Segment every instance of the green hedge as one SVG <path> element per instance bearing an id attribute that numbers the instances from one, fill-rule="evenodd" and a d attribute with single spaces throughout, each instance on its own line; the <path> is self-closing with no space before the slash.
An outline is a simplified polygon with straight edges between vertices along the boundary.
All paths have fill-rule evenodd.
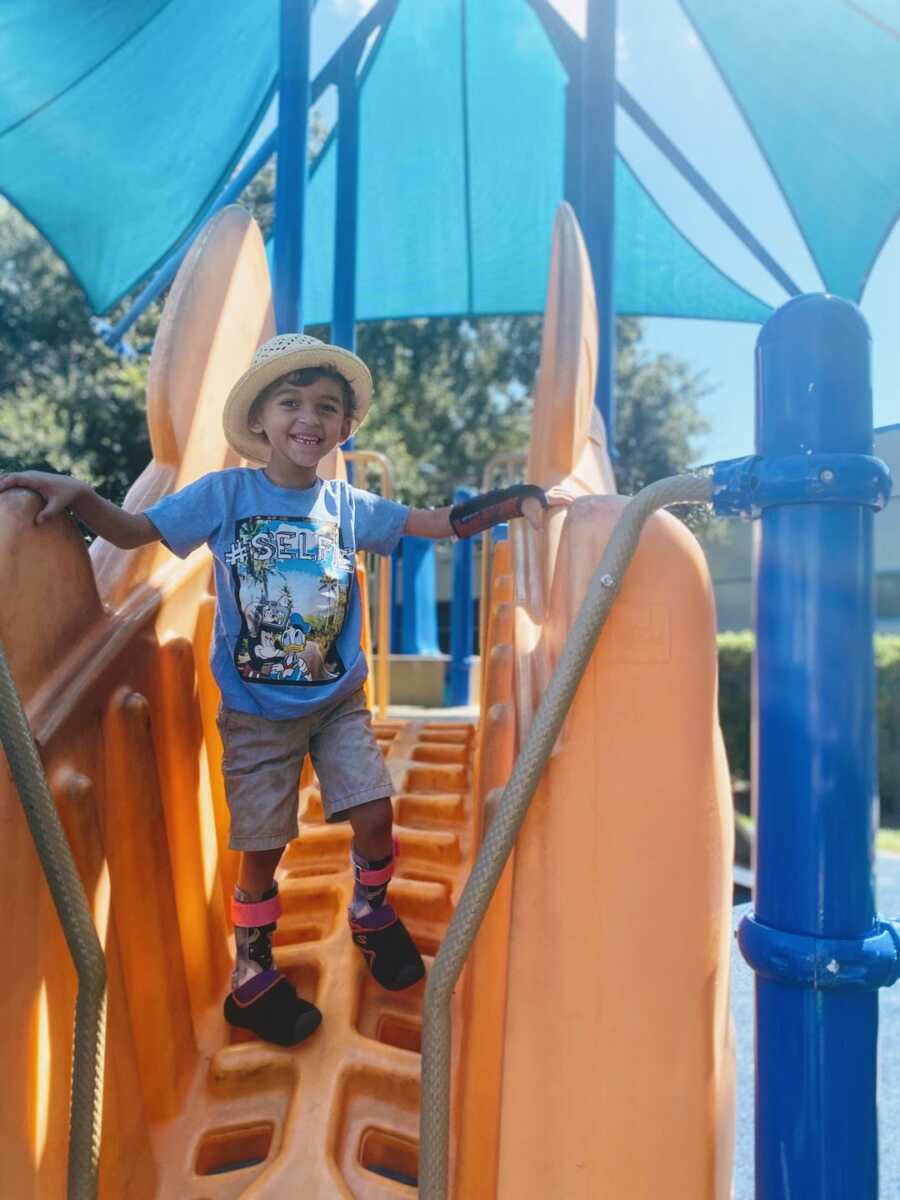
<path id="1" fill-rule="evenodd" d="M 900 824 L 900 635 L 876 635 L 875 643 L 877 723 L 879 754 L 878 775 L 882 821 L 891 824 Z M 719 658 L 719 713 L 732 776 L 741 779 L 750 778 L 750 689 L 753 634 L 749 632 L 719 634 L 718 638 Z"/>

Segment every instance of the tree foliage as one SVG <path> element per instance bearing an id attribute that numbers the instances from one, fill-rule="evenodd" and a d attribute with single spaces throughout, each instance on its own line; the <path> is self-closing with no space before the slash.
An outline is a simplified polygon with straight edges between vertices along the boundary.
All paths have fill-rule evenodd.
<path id="1" fill-rule="evenodd" d="M 447 503 L 457 485 L 479 486 L 485 465 L 495 454 L 523 451 L 527 445 L 531 403 L 528 393 L 536 361 L 538 322 L 534 319 L 496 318 L 476 322 L 445 319 L 376 323 L 360 327 L 357 350 L 371 368 L 376 382 L 377 398 L 357 440 L 360 447 L 383 451 L 394 467 L 400 495 L 418 505 Z"/>
<path id="2" fill-rule="evenodd" d="M 540 347 L 541 319 L 517 317 L 479 320 L 439 320 L 365 325 L 359 329 L 358 351 L 374 370 L 378 397 L 358 439 L 359 446 L 383 451 L 393 462 L 402 494 L 413 502 L 436 504 L 448 502 L 455 485 L 480 486 L 485 465 L 496 454 L 526 451 L 531 421 L 530 389 L 536 373 Z M 687 364 L 667 356 L 650 356 L 640 345 L 640 321 L 626 317 L 617 323 L 618 483 L 621 492 L 631 494 L 653 480 L 685 470 L 695 457 L 695 440 L 707 430 L 697 404 L 704 394 L 703 380 Z"/>
<path id="3" fill-rule="evenodd" d="M 616 393 L 617 397 L 617 443 L 619 455 L 616 472 L 619 489 L 623 494 L 633 494 L 651 482 L 685 470 L 695 461 L 696 441 L 710 428 L 699 410 L 699 402 L 708 392 L 703 376 L 692 370 L 688 363 L 668 355 L 650 355 L 641 347 L 641 323 L 632 317 L 617 321 Z"/>
<path id="4" fill-rule="evenodd" d="M 146 355 L 125 360 L 102 344 L 91 327 L 89 309 L 80 288 L 47 244 L 12 207 L 0 201 L 0 469 L 37 467 L 73 473 L 95 485 L 108 498 L 119 501 L 151 456 L 144 404 L 148 361 Z M 136 344 L 151 339 L 160 311 L 149 310 L 133 336 Z"/>

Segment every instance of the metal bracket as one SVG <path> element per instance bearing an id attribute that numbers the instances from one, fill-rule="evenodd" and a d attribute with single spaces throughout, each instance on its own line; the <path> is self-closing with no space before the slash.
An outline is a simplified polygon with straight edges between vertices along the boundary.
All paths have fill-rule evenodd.
<path id="1" fill-rule="evenodd" d="M 885 506 L 891 494 L 891 474 L 883 460 L 868 455 L 840 453 L 811 453 L 772 458 L 751 456 L 715 463 L 712 469 L 712 501 L 715 512 L 720 515 L 741 516 L 747 519 L 759 517 L 765 508 L 776 505 L 807 504 L 828 504 L 861 505 L 879 510 Z"/>
<path id="2" fill-rule="evenodd" d="M 758 975 L 783 984 L 829 991 L 868 991 L 890 986 L 900 978 L 900 926 L 895 922 L 877 919 L 871 932 L 862 939 L 830 939 L 786 932 L 765 925 L 752 912 L 743 918 L 737 932 L 738 945 L 745 960 Z"/>
<path id="3" fill-rule="evenodd" d="M 92 330 L 99 339 L 109 348 L 127 360 L 133 360 L 138 357 L 138 353 L 131 344 L 122 336 L 116 334 L 115 329 L 108 321 L 100 317 L 92 316 L 90 322 Z"/>

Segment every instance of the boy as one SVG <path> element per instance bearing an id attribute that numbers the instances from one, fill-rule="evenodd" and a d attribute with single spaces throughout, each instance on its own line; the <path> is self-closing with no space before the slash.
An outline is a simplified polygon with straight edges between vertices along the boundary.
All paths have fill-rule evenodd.
<path id="1" fill-rule="evenodd" d="M 360 644 L 362 614 L 354 577 L 357 550 L 389 554 L 403 532 L 426 537 L 468 536 L 523 512 L 539 528 L 543 507 L 571 503 L 566 495 L 525 485 L 438 510 L 413 509 L 317 475 L 317 464 L 361 425 L 371 402 L 372 382 L 366 365 L 349 351 L 293 333 L 267 341 L 229 394 L 222 417 L 226 438 L 238 455 L 265 465 L 212 472 L 140 513 L 127 513 L 72 478 L 31 471 L 4 477 L 0 489 L 25 485 L 46 501 L 35 520 L 40 523 L 67 507 L 99 535 L 125 549 L 160 539 L 182 558 L 205 542 L 214 555 L 217 605 L 211 663 L 222 697 L 218 720 L 223 746 L 222 766 L 231 818 L 230 847 L 242 853 L 232 908 L 237 955 L 224 1011 L 227 1021 L 280 1045 L 294 1045 L 310 1035 L 322 1021 L 319 1009 L 301 998 L 274 965 L 270 939 L 281 911 L 274 875 L 285 846 L 298 835 L 297 796 L 300 771 L 306 752 L 313 758 L 327 821 L 349 820 L 353 833 L 351 858 L 356 883 L 348 915 L 351 933 L 377 983 L 391 991 L 409 987 L 425 974 L 421 956 L 386 896 L 394 861 L 390 777 L 373 733 L 362 687 L 368 670 Z"/>

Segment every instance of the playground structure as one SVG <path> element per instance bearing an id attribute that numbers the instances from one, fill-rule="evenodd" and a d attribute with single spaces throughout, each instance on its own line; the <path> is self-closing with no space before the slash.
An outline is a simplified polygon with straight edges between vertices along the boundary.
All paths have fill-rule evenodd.
<path id="1" fill-rule="evenodd" d="M 457 1196 L 728 1196 L 734 1128 L 727 986 L 731 798 L 715 713 L 714 627 L 706 568 L 691 537 L 666 514 L 650 519 L 564 724 L 452 999 L 452 1092 L 424 1114 L 438 1133 L 419 1142 L 423 994 L 384 998 L 369 986 L 350 950 L 341 915 L 349 891 L 346 834 L 323 825 L 313 777 L 302 780 L 302 833 L 283 862 L 279 960 L 296 984 L 325 1010 L 325 1029 L 297 1051 L 280 1051 L 225 1033 L 218 1010 L 229 966 L 227 899 L 234 877 L 218 763 L 214 688 L 206 666 L 212 608 L 207 557 L 177 562 L 160 546 L 124 553 L 98 542 L 89 553 L 65 520 L 34 528 L 35 499 L 17 492 L 0 501 L 0 530 L 12 574 L 0 605 L 0 633 L 106 958 L 108 1017 L 102 1136 L 83 1087 L 74 1106 L 70 1194 L 89 1195 L 97 1164 L 101 1196 L 223 1197 L 291 1194 L 367 1196 Z M 758 973 L 757 1196 L 876 1197 L 874 1083 L 877 989 L 897 978 L 898 934 L 874 914 L 871 877 L 872 701 L 869 662 L 872 516 L 890 485 L 872 454 L 867 332 L 854 309 L 835 298 L 799 297 L 769 321 L 759 343 L 758 455 L 717 467 L 709 488 L 718 510 L 760 518 L 758 704 L 759 769 L 756 913 L 741 926 L 741 948 Z M 557 227 L 528 474 L 544 486 L 566 480 L 581 499 L 540 538 L 519 527 L 490 547 L 483 603 L 481 723 L 381 722 L 380 737 L 395 781 L 402 854 L 392 896 L 437 974 L 499 813 L 507 811 L 517 752 L 529 747 L 590 576 L 625 502 L 615 495 L 596 398 L 610 417 L 611 306 L 612 70 L 604 71 L 606 98 L 589 94 L 579 56 L 612 55 L 615 8 L 595 0 L 583 49 L 538 0 L 532 5 L 568 67 L 566 189 L 585 225 L 589 256 L 567 209 Z M 275 324 L 262 240 L 243 214 L 225 207 L 195 240 L 171 293 L 154 351 L 147 408 L 155 459 L 128 496 L 135 509 L 231 460 L 218 430 L 222 396 Z M 5 1006 L 4 1194 L 62 1194 L 75 979 L 13 786 L 0 799 L 14 908 Z M 304 202 L 303 145 L 310 82 L 304 70 L 302 3 L 285 0 L 283 31 L 301 32 L 280 88 L 287 119 L 279 129 L 279 207 L 275 259 L 280 327 L 301 324 L 298 277 Z M 342 92 L 332 339 L 353 344 L 356 237 L 360 33 L 328 69 Z M 619 88 L 617 103 L 659 141 L 630 95 Z M 861 251 L 842 294 L 858 295 L 866 263 Z M 384 0 L 372 10 L 388 26 L 399 6 Z M 587 165 L 601 172 L 603 187 L 586 187 Z M 596 311 L 588 257 L 603 297 Z M 829 267 L 850 259 L 836 244 Z"/>
<path id="2" fill-rule="evenodd" d="M 36 498 L 14 491 L 0 502 L 0 525 L 13 573 L 0 613 L 2 639 L 107 959 L 108 1017 L 99 1160 L 99 1195 L 213 1198 L 284 1195 L 299 1177 L 308 1196 L 402 1197 L 420 1180 L 419 1120 L 423 987 L 400 996 L 379 993 L 365 975 L 342 924 L 350 884 L 348 830 L 324 825 L 314 776 L 303 776 L 301 832 L 279 869 L 286 912 L 276 940 L 280 966 L 326 1012 L 324 1031 L 293 1051 L 269 1047 L 225 1027 L 219 1012 L 229 970 L 227 903 L 235 879 L 219 765 L 215 686 L 206 665 L 213 609 L 205 550 L 181 563 L 159 546 L 124 552 L 98 541 L 89 553 L 66 518 L 35 528 Z M 698 546 L 682 524 L 660 513 L 649 519 L 490 904 L 453 1001 L 452 1091 L 447 1095 L 449 1191 L 423 1183 L 422 1195 L 466 1197 L 570 1195 L 728 1197 L 731 1188 L 734 1067 L 728 996 L 732 829 L 729 780 L 716 713 L 715 625 L 708 574 Z M 402 857 L 391 895 L 426 956 L 437 955 L 487 833 L 497 821 L 517 752 L 526 747 L 597 562 L 627 503 L 613 494 L 603 428 L 592 401 L 598 347 L 591 275 L 576 220 L 566 207 L 557 219 L 528 474 L 548 486 L 563 482 L 580 497 L 568 514 L 555 515 L 545 535 L 516 524 L 488 553 L 480 724 L 381 720 L 378 733 L 398 792 L 395 807 Z M 147 407 L 155 457 L 125 502 L 134 508 L 230 460 L 215 410 L 225 386 L 271 329 L 270 295 L 261 238 L 242 210 L 226 208 L 197 242 L 177 278 L 154 349 Z M 76 979 L 13 785 L 2 796 L 12 890 L 38 899 L 10 932 L 20 969 L 7 991 L 4 1188 L 11 1196 L 61 1194 L 69 1152 L 66 1125 Z M 894 928 L 865 915 L 859 939 L 789 935 L 767 926 L 759 908 L 741 939 L 770 991 L 767 1003 L 818 992 L 826 1021 L 829 1000 L 862 1071 L 875 1044 L 864 1020 L 853 1037 L 838 976 L 847 968 L 851 1002 L 870 1012 L 876 989 L 897 976 Z M 790 459 L 721 464 L 706 488 L 723 512 L 763 504 L 771 486 L 781 520 L 785 486 L 818 498 L 850 535 L 885 498 L 878 460 L 831 452 L 847 500 L 829 509 L 818 456 L 801 476 Z M 837 817 L 844 859 L 865 853 L 866 837 L 849 838 L 859 787 L 844 778 L 845 814 Z M 760 861 L 761 900 L 785 904 L 775 873 Z M 866 705 L 840 679 L 851 711 Z M 814 507 L 801 502 L 788 508 L 795 522 Z M 857 555 L 858 591 L 871 561 Z M 808 669 L 834 673 L 835 665 L 813 658 Z M 677 936 L 658 938 L 659 913 Z M 778 772 L 795 751 L 781 745 Z M 645 1153 L 648 1126 L 658 1153 Z"/>
<path id="3" fill-rule="evenodd" d="M 206 552 L 180 563 L 159 546 L 126 553 L 97 542 L 89 555 L 68 520 L 33 527 L 34 497 L 17 492 L 2 498 L 2 523 L 17 576 L 7 591 L 1 633 L 106 953 L 108 1019 L 99 1194 L 110 1196 L 278 1196 L 300 1178 L 306 1195 L 383 1197 L 409 1194 L 416 1176 L 422 988 L 401 996 L 379 994 L 364 974 L 341 919 L 350 888 L 347 829 L 323 825 L 313 777 L 303 778 L 301 836 L 285 855 L 280 883 L 286 911 L 276 947 L 281 967 L 327 1014 L 324 1031 L 292 1052 L 227 1032 L 219 1012 L 229 966 L 226 898 L 234 883 L 235 857 L 228 849 L 215 717 L 216 691 L 206 664 L 212 613 Z M 664 515 L 654 518 L 502 884 L 454 1004 L 453 1194 L 458 1196 L 545 1195 L 551 1179 L 566 1180 L 566 1194 L 621 1194 L 627 1177 L 644 1188 L 671 1187 L 669 1157 L 640 1154 L 641 1111 L 683 1162 L 684 1197 L 728 1195 L 732 1073 L 726 981 L 730 891 L 730 795 L 715 713 L 714 625 L 702 556 L 682 525 Z M 401 860 L 391 895 L 425 953 L 434 956 L 590 572 L 622 501 L 602 494 L 612 478 L 592 398 L 596 321 L 586 256 L 571 212 L 562 211 L 555 244 L 531 470 L 548 483 L 567 478 L 583 498 L 542 537 L 517 529 L 492 554 L 482 726 L 381 721 L 378 733 L 396 784 Z M 212 410 L 224 374 L 238 370 L 271 326 L 262 242 L 246 215 L 230 208 L 217 216 L 182 268 L 158 335 L 148 396 L 155 458 L 126 501 L 136 507 L 228 459 Z M 13 787 L 3 799 L 13 890 L 40 898 L 14 931 L 24 965 L 9 996 L 4 1046 L 10 1066 L 4 1132 L 8 1195 L 59 1195 L 66 1169 L 68 1085 L 75 980 Z M 649 982 L 646 946 L 659 905 L 674 898 L 684 937 L 668 945 L 678 993 L 660 993 L 652 1015 L 634 1001 Z M 600 801 L 625 792 L 650 799 L 649 806 Z M 589 934 L 581 914 L 596 904 L 603 917 Z M 659 1087 L 655 1065 L 668 1060 L 671 1086 Z M 659 869 L 643 870 L 647 854 L 660 856 Z M 534 1104 L 535 1079 L 549 1103 Z"/>

